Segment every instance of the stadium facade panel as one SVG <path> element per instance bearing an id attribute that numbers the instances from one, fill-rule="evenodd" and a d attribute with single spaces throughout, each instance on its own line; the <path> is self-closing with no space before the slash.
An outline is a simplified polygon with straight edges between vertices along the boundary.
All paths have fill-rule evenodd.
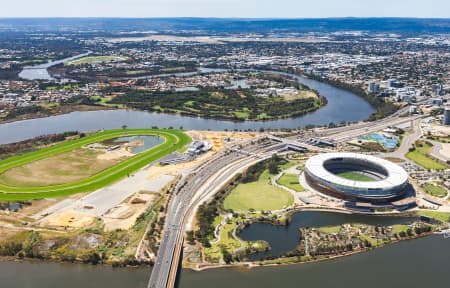
<path id="1" fill-rule="evenodd" d="M 406 188 L 408 184 L 408 174 L 402 167 L 389 161 L 376 157 L 368 155 L 353 153 L 327 153 L 311 157 L 306 163 L 305 168 L 305 178 L 309 185 L 323 193 L 346 200 L 379 203 L 389 202 L 398 199 L 406 192 Z M 351 173 L 361 174 L 373 179 L 373 181 L 359 181 L 347 179 L 337 175 L 344 172 Z"/>

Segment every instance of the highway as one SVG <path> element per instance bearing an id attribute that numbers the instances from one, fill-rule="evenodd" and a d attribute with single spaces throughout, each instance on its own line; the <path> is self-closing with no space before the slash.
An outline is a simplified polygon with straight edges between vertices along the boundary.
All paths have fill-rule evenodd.
<path id="1" fill-rule="evenodd" d="M 386 128 L 392 126 L 398 125 L 421 117 L 420 115 L 416 115 L 407 117 L 402 117 L 404 114 L 409 112 L 409 107 L 405 107 L 400 109 L 394 113 L 382 119 L 374 121 L 368 122 L 361 122 L 350 125 L 343 126 L 334 128 L 319 128 L 314 131 L 318 134 L 323 137 L 332 138 L 337 135 L 341 135 L 349 132 L 358 133 L 362 133 L 359 135 L 363 135 L 366 128 L 372 130 L 376 129 L 381 130 Z M 421 101 L 416 104 L 424 102 L 425 101 Z M 365 132 L 366 133 L 370 132 Z"/>
<path id="2" fill-rule="evenodd" d="M 233 147 L 224 152 L 218 153 L 211 159 L 201 165 L 190 174 L 184 177 L 175 187 L 166 218 L 166 222 L 155 265 L 148 284 L 148 288 L 169 288 L 174 287 L 180 259 L 187 219 L 192 218 L 198 205 L 212 196 L 243 168 L 269 157 L 287 145 L 293 145 L 317 152 L 330 152 L 329 149 L 314 146 L 291 139 L 271 137 L 270 144 L 258 145 L 256 140 L 248 143 L 243 147 Z M 416 120 L 423 116 L 399 117 L 403 111 L 398 111 L 395 115 L 379 121 L 367 123 L 361 123 L 349 126 L 335 128 L 332 133 L 327 133 L 327 136 L 339 142 L 343 142 L 355 137 L 380 130 L 406 122 Z"/>
<path id="3" fill-rule="evenodd" d="M 242 149 L 230 149 L 229 151 L 216 154 L 213 158 L 204 163 L 178 183 L 173 192 L 173 197 L 169 206 L 162 238 L 156 262 L 148 284 L 148 288 L 160 288 L 173 287 L 175 283 L 176 275 L 180 258 L 187 215 L 192 215 L 197 205 L 208 198 L 215 189 L 219 189 L 241 169 L 253 163 L 269 157 L 285 144 L 249 144 Z"/>
<path id="4" fill-rule="evenodd" d="M 416 120 L 423 117 L 423 115 L 413 115 L 415 116 L 401 117 L 398 116 L 394 117 L 388 117 L 382 120 L 372 122 L 368 122 L 358 123 L 346 126 L 339 127 L 327 129 L 326 130 L 318 129 L 315 131 L 318 136 L 325 139 L 332 139 L 338 142 L 344 142 L 356 137 L 370 133 L 376 132 L 387 128 Z"/>
<path id="5" fill-rule="evenodd" d="M 370 125 L 365 125 L 362 127 L 352 127 L 354 126 L 347 127 L 347 131 L 344 131 L 337 134 L 331 135 L 328 137 L 338 142 L 345 142 L 350 140 L 356 137 L 367 134 L 380 131 L 389 127 L 398 125 L 404 123 L 414 121 L 424 116 L 421 115 L 417 115 L 415 116 L 399 118 L 396 118 L 385 121 L 371 123 Z"/>

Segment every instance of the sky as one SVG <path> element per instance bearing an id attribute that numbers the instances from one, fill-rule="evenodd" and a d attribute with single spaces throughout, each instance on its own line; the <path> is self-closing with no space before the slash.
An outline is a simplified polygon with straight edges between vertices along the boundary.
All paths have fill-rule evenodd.
<path id="1" fill-rule="evenodd" d="M 314 18 L 337 17 L 409 17 L 432 18 L 450 18 L 450 0 L 1 0 L 0 17 L 144 17 L 200 17 L 265 18 Z"/>

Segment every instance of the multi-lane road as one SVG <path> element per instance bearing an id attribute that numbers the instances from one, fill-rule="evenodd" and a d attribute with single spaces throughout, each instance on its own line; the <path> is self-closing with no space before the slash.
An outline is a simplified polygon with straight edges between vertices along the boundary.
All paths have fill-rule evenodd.
<path id="1" fill-rule="evenodd" d="M 150 288 L 160 288 L 173 287 L 175 281 L 183 239 L 187 215 L 191 215 L 199 203 L 207 198 L 213 190 L 221 187 L 241 169 L 253 163 L 269 157 L 283 145 L 271 143 L 270 145 L 250 144 L 239 151 L 235 149 L 231 149 L 227 152 L 218 153 L 214 158 L 206 162 L 184 178 L 180 182 L 174 190 L 173 197 L 170 204 L 166 218 L 166 222 L 155 266 L 152 272 L 148 286 Z"/>
<path id="2" fill-rule="evenodd" d="M 352 124 L 352 125 L 333 128 L 321 128 L 316 130 L 316 133 L 320 136 L 333 139 L 337 142 L 344 142 L 349 140 L 352 138 L 362 135 L 382 130 L 388 127 L 394 126 L 414 120 L 423 117 L 423 115 L 403 116 L 404 114 L 409 112 L 409 107 L 405 107 L 397 111 L 393 114 L 380 120 L 369 122 L 363 122 Z"/>
<path id="3" fill-rule="evenodd" d="M 262 144 L 257 141 L 248 142 L 244 148 L 238 147 L 231 148 L 226 152 L 219 153 L 209 160 L 201 165 L 194 171 L 182 179 L 174 190 L 166 218 L 166 222 L 155 266 L 151 275 L 148 288 L 165 288 L 174 286 L 180 258 L 186 222 L 188 218 L 192 217 L 198 204 L 210 197 L 240 171 L 253 163 L 266 159 L 286 145 L 294 145 L 319 152 L 330 152 L 326 149 L 313 146 L 293 140 L 285 139 L 271 139 L 282 141 L 278 142 L 273 141 L 269 144 Z M 390 117 L 376 122 L 354 124 L 353 126 L 340 127 L 326 131 L 323 135 L 333 139 L 337 142 L 343 142 L 355 137 L 380 130 L 406 122 L 416 120 L 423 116 L 399 117 L 405 111 L 403 109 Z"/>

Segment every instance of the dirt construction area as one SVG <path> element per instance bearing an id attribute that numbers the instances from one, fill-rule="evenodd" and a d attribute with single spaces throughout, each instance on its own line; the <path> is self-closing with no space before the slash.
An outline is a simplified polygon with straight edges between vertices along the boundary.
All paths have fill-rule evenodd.
<path id="1" fill-rule="evenodd" d="M 239 141 L 254 139 L 260 134 L 256 133 L 224 132 L 196 131 L 191 131 L 187 133 L 195 140 L 206 140 L 212 144 L 212 150 L 207 153 L 201 155 L 193 161 L 164 166 L 155 164 L 139 171 L 118 182 L 88 194 L 76 195 L 62 199 L 52 199 L 37 201 L 38 207 L 29 206 L 27 216 L 35 220 L 38 225 L 42 227 L 73 228 L 72 229 L 82 228 L 90 225 L 99 218 L 103 220 L 105 230 L 110 231 L 118 229 L 130 229 L 136 221 L 137 217 L 159 200 L 167 187 L 181 175 L 189 172 L 202 162 L 209 158 L 215 153 L 224 149 L 228 145 L 232 145 Z M 51 177 L 57 177 L 58 181 L 73 179 L 84 176 L 117 163 L 126 157 L 126 148 L 107 152 L 97 149 L 79 149 L 68 153 L 49 158 L 54 160 L 52 165 L 44 160 L 35 162 L 20 168 L 29 170 L 44 169 L 45 173 L 41 170 L 38 174 L 49 181 Z M 72 167 L 77 167 L 79 174 L 70 171 Z M 68 175 L 59 176 L 64 169 L 67 171 Z M 34 176 L 26 181 L 37 181 Z M 40 183 L 44 183 L 44 179 L 40 179 Z M 10 173 L 19 171 L 6 171 Z M 52 183 L 57 182 L 54 178 Z"/>
<path id="2" fill-rule="evenodd" d="M 211 143 L 213 146 L 212 151 L 219 151 L 224 149 L 226 142 L 234 142 L 238 141 L 254 139 L 259 133 L 237 132 L 230 132 L 208 131 L 189 131 L 187 134 L 193 138 L 191 139 L 200 140 L 205 140 Z"/>
<path id="3" fill-rule="evenodd" d="M 448 155 L 446 156 L 450 157 L 450 144 L 446 143 L 441 143 L 442 147 L 440 151 L 438 152 L 442 155 Z"/>
<path id="4" fill-rule="evenodd" d="M 44 186 L 61 184 L 76 181 L 90 176 L 95 174 L 124 160 L 128 155 L 126 151 L 119 150 L 108 152 L 94 150 L 85 148 L 81 148 L 65 153 L 30 163 L 23 166 L 13 168 L 0 175 L 0 183 L 12 186 Z"/>
<path id="5" fill-rule="evenodd" d="M 109 211 L 103 218 L 105 225 L 105 231 L 113 231 L 117 229 L 121 229 L 126 230 L 132 227 L 135 223 L 137 218 L 149 207 L 153 206 L 160 198 L 161 194 L 153 192 L 142 191 L 127 201 L 118 205 Z"/>
<path id="6" fill-rule="evenodd" d="M 174 165 L 160 166 L 153 166 L 148 169 L 150 179 L 156 178 L 162 175 L 171 175 L 176 176 L 188 171 L 192 169 L 210 157 L 216 152 L 223 150 L 227 144 L 233 144 L 234 142 L 247 140 L 254 139 L 259 133 L 226 132 L 208 131 L 188 131 L 187 133 L 192 139 L 197 140 L 205 140 L 211 143 L 212 147 L 211 151 L 205 154 L 199 156 L 199 157 L 192 161 L 184 163 L 179 163 Z"/>
<path id="7" fill-rule="evenodd" d="M 63 227 L 80 228 L 85 227 L 89 225 L 93 222 L 95 218 L 85 215 L 76 212 L 72 210 L 68 210 L 57 215 L 57 217 L 49 217 L 44 220 L 41 224 L 42 226 L 59 227 Z"/>
<path id="8" fill-rule="evenodd" d="M 447 137 L 449 134 L 450 136 L 450 126 L 438 125 L 432 125 L 431 133 L 435 136 Z"/>

